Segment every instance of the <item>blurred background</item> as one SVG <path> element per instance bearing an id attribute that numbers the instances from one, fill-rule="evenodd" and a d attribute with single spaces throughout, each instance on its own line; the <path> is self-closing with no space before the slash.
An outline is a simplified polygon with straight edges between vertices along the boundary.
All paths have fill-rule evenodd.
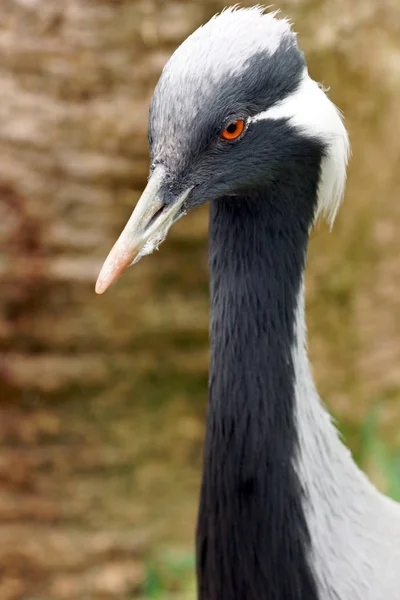
<path id="1" fill-rule="evenodd" d="M 132 268 L 104 297 L 94 295 L 94 284 L 99 268 L 144 187 L 148 171 L 147 120 L 149 98 L 165 61 L 186 36 L 225 5 L 221 1 L 88 0 L 1 0 L 0 34 L 0 600 L 194 599 L 193 547 L 207 392 L 208 332 L 207 207 L 194 211 L 174 227 L 160 252 Z M 383 491 L 400 499 L 400 127 L 400 5 L 398 0 L 286 0 L 279 6 L 294 22 L 312 77 L 331 89 L 329 95 L 344 110 L 353 148 L 346 198 L 332 233 L 322 224 L 312 235 L 307 283 L 310 350 L 319 389 L 360 465 Z"/>

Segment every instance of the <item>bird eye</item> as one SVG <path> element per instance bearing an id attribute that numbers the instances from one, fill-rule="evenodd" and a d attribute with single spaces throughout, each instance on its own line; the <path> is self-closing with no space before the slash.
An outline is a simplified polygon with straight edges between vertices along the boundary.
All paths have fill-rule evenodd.
<path id="1" fill-rule="evenodd" d="M 229 124 L 227 128 L 222 131 L 221 135 L 222 139 L 227 140 L 233 140 L 239 137 L 243 131 L 245 126 L 244 120 L 236 120 Z"/>

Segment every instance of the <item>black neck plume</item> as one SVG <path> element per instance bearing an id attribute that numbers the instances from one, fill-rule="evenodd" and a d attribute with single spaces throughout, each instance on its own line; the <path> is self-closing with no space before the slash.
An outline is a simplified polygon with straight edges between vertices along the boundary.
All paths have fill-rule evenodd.
<path id="1" fill-rule="evenodd" d="M 246 196 L 219 199 L 211 204 L 210 225 L 211 322 L 211 362 L 206 440 L 204 454 L 204 467 L 197 533 L 197 569 L 200 600 L 316 600 L 318 596 L 314 579 L 307 560 L 309 537 L 303 508 L 301 487 L 294 468 L 297 439 L 294 418 L 294 371 L 292 355 L 296 306 L 304 269 L 309 230 L 314 216 L 318 171 L 313 179 L 302 181 L 291 190 L 289 185 L 256 191 Z"/>

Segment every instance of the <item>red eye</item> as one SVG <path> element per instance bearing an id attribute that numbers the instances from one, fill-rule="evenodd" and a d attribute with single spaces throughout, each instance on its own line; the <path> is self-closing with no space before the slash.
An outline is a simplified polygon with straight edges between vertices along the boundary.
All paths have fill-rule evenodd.
<path id="1" fill-rule="evenodd" d="M 233 140 L 239 137 L 243 131 L 245 126 L 245 124 L 244 120 L 237 120 L 228 125 L 228 127 L 221 133 L 221 137 L 225 140 Z"/>

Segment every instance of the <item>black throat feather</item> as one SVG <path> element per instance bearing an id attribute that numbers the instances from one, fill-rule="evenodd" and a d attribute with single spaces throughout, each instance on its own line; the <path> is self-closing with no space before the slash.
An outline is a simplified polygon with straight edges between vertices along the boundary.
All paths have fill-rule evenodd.
<path id="1" fill-rule="evenodd" d="M 308 160 L 308 172 L 261 190 L 254 190 L 239 197 L 222 198 L 211 203 L 210 218 L 211 334 L 211 361 L 209 387 L 209 404 L 204 455 L 204 467 L 197 532 L 197 568 L 199 600 L 317 600 L 318 594 L 315 579 L 307 558 L 310 542 L 303 506 L 302 490 L 294 466 L 297 441 L 294 413 L 294 370 L 292 354 L 297 299 L 301 288 L 309 233 L 315 211 L 321 154 L 316 152 L 314 164 Z"/>

